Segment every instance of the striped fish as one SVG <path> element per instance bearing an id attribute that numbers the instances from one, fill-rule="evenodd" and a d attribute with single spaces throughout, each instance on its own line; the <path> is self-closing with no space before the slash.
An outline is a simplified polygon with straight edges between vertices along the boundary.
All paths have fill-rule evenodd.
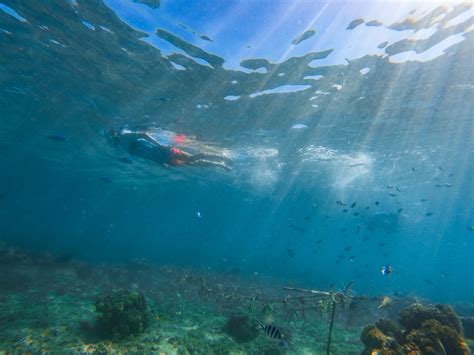
<path id="1" fill-rule="evenodd" d="M 264 325 L 260 322 L 257 319 L 257 322 L 258 324 L 267 336 L 273 339 L 279 340 L 283 339 L 283 336 L 279 329 L 272 325 L 267 324 L 265 325 Z"/>

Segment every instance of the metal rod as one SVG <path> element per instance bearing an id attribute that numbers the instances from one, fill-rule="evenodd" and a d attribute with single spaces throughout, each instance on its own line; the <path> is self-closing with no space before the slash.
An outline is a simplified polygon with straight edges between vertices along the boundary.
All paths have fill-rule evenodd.
<path id="1" fill-rule="evenodd" d="M 333 305 L 332 309 L 330 326 L 328 335 L 327 346 L 326 355 L 330 355 L 330 351 L 332 335 L 333 325 L 335 316 L 335 312 L 337 303 L 336 301 L 333 301 Z"/>

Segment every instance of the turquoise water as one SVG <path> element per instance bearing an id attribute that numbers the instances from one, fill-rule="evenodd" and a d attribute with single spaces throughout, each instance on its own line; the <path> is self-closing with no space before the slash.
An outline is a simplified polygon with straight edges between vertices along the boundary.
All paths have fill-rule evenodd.
<path id="1" fill-rule="evenodd" d="M 473 11 L 471 3 L 378 2 L 198 1 L 18 1 L 0 0 L 0 164 L 0 241 L 13 248 L 96 265 L 125 264 L 141 260 L 157 267 L 164 265 L 220 275 L 239 275 L 243 280 L 336 291 L 354 279 L 352 293 L 376 297 L 383 295 L 408 295 L 442 303 L 473 304 L 474 297 L 472 257 L 474 250 L 474 128 Z M 200 166 L 164 166 L 139 157 L 123 162 L 127 152 L 109 142 L 107 129 L 122 127 L 158 127 L 185 135 L 225 153 L 234 163 L 232 171 Z M 394 267 L 392 275 L 382 275 L 381 268 L 386 265 Z"/>

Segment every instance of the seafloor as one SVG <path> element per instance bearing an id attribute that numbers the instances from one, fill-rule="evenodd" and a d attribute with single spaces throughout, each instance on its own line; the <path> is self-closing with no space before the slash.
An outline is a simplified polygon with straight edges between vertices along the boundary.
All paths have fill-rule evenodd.
<path id="1" fill-rule="evenodd" d="M 125 265 L 93 265 L 75 261 L 67 257 L 56 258 L 48 255 L 37 255 L 15 248 L 3 246 L 0 255 L 0 354 L 13 353 L 116 353 L 120 352 L 168 354 L 325 354 L 331 308 L 320 301 L 316 301 L 297 292 L 282 291 L 282 285 L 270 280 L 253 279 L 241 277 L 237 271 L 224 274 L 197 271 L 165 266 L 155 266 L 139 261 Z M 144 294 L 152 314 L 150 324 L 144 333 L 118 340 L 101 335 L 96 329 L 96 311 L 94 303 L 98 296 L 119 289 L 138 290 Z M 345 307 L 340 306 L 336 313 L 331 350 L 331 354 L 360 354 L 364 348 L 360 338 L 362 327 L 381 317 L 392 317 L 405 305 L 414 300 L 390 297 L 389 305 L 382 297 L 368 298 L 363 302 L 359 301 Z M 227 319 L 236 314 L 241 314 L 277 325 L 288 335 L 289 345 L 285 347 L 261 333 L 252 341 L 236 341 L 226 330 Z"/>

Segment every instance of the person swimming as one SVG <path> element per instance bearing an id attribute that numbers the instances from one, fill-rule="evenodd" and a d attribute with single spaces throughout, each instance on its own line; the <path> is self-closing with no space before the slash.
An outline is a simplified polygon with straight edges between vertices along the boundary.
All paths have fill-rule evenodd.
<path id="1" fill-rule="evenodd" d="M 115 145 L 119 145 L 126 149 L 130 155 L 136 156 L 153 161 L 165 166 L 186 166 L 184 165 L 218 167 L 230 171 L 233 165 L 233 160 L 223 154 L 224 152 L 197 141 L 183 134 L 177 134 L 173 132 L 159 128 L 149 128 L 145 130 L 133 130 L 125 127 L 118 130 L 114 129 L 110 129 L 108 133 L 110 139 Z"/>

